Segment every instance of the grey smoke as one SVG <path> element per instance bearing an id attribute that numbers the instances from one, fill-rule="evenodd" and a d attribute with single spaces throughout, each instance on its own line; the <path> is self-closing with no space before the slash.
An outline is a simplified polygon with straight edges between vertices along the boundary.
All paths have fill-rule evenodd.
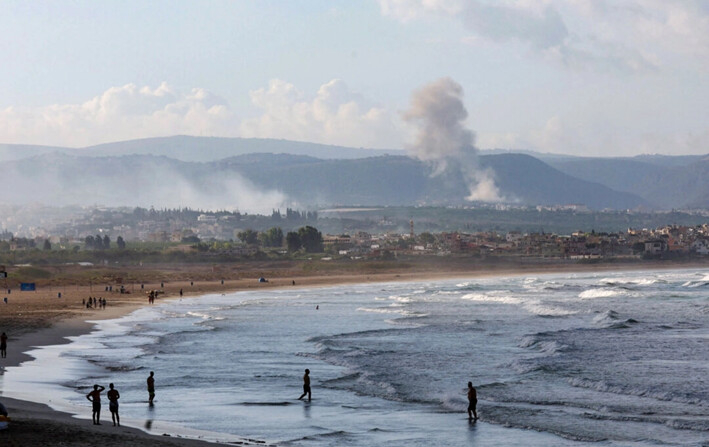
<path id="1" fill-rule="evenodd" d="M 138 155 L 121 157 L 75 157 L 62 154 L 49 154 L 4 163 L 4 172 L 0 184 L 5 192 L 2 203 L 8 205 L 42 204 L 56 206 L 86 206 L 178 208 L 186 207 L 204 210 L 238 210 L 243 212 L 265 214 L 291 203 L 287 196 L 282 191 L 261 189 L 235 171 L 217 170 L 213 164 L 179 162 L 165 157 L 143 156 Z"/>
<path id="2" fill-rule="evenodd" d="M 441 175 L 452 170 L 459 170 L 466 182 L 470 193 L 466 199 L 471 200 L 493 202 L 502 200 L 494 179 L 494 171 L 480 168 L 478 161 L 478 151 L 474 146 L 475 134 L 463 125 L 468 116 L 463 100 L 463 87 L 447 76 L 427 84 L 413 92 L 409 109 L 403 113 L 404 120 L 417 128 L 414 142 L 405 147 L 409 155 L 432 165 L 434 169 L 432 176 Z"/>

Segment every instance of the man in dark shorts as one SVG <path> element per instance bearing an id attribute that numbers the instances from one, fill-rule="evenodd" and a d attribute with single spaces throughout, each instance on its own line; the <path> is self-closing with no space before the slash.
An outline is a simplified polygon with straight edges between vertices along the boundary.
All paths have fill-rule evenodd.
<path id="1" fill-rule="evenodd" d="M 120 426 L 120 420 L 118 412 L 119 407 L 118 400 L 120 396 L 119 392 L 114 388 L 114 384 L 110 382 L 109 386 L 109 390 L 107 393 L 107 397 L 109 401 L 109 409 L 111 413 L 113 424 L 113 426 Z"/>
<path id="2" fill-rule="evenodd" d="M 300 400 L 307 394 L 308 396 L 308 401 L 311 401 L 311 395 L 310 380 L 309 373 L 310 373 L 309 369 L 305 369 L 305 373 L 303 377 L 303 394 L 297 399 Z"/>
<path id="3" fill-rule="evenodd" d="M 2 358 L 6 358 L 7 342 L 8 338 L 5 332 L 2 332 L 2 334 L 0 334 L 0 357 Z"/>
<path id="4" fill-rule="evenodd" d="M 155 390 L 154 385 L 155 387 L 154 373 L 155 372 L 151 371 L 149 376 L 147 379 L 147 387 L 149 395 L 149 404 L 153 406 L 153 400 L 155 396 Z"/>
<path id="5" fill-rule="evenodd" d="M 468 382 L 468 388 L 467 395 L 469 403 L 467 411 L 469 416 L 469 420 L 477 420 L 478 418 L 476 410 L 477 400 L 477 396 L 476 389 L 473 387 L 472 382 Z"/>
<path id="6" fill-rule="evenodd" d="M 101 406 L 100 393 L 105 390 L 105 387 L 95 384 L 92 391 L 87 394 L 86 399 L 92 402 L 92 420 L 94 425 L 101 425 L 99 421 L 100 415 Z"/>

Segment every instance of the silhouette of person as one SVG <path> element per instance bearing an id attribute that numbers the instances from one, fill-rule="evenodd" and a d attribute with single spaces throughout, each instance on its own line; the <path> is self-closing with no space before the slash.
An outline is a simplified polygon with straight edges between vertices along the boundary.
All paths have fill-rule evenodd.
<path id="1" fill-rule="evenodd" d="M 153 406 L 153 400 L 155 396 L 155 386 L 154 373 L 155 372 L 151 371 L 149 376 L 147 379 L 147 388 L 149 395 L 149 404 Z"/>
<path id="2" fill-rule="evenodd" d="M 101 402 L 100 393 L 105 390 L 105 388 L 96 384 L 93 387 L 93 391 L 89 392 L 86 397 L 88 400 L 92 402 L 92 420 L 94 425 L 101 425 L 99 421 L 100 415 L 101 406 Z"/>
<path id="3" fill-rule="evenodd" d="M 114 384 L 110 382 L 109 387 L 110 389 L 107 393 L 107 397 L 109 401 L 109 409 L 111 413 L 113 424 L 113 426 L 120 426 L 120 420 L 118 412 L 119 408 L 118 400 L 120 396 L 119 392 L 114 388 Z"/>
<path id="4" fill-rule="evenodd" d="M 310 373 L 309 369 L 305 369 L 305 373 L 303 377 L 303 394 L 297 399 L 300 400 L 307 394 L 308 396 L 308 401 L 311 401 L 311 393 L 310 380 L 309 373 Z"/>
<path id="5" fill-rule="evenodd" d="M 0 334 L 0 357 L 2 358 L 6 358 L 7 352 L 7 342 L 8 338 L 5 332 L 2 332 L 2 334 Z"/>
<path id="6" fill-rule="evenodd" d="M 469 420 L 477 420 L 478 418 L 476 410 L 477 400 L 477 393 L 475 388 L 473 387 L 472 382 L 468 382 L 468 388 L 467 395 L 469 403 L 467 411 L 469 416 Z"/>

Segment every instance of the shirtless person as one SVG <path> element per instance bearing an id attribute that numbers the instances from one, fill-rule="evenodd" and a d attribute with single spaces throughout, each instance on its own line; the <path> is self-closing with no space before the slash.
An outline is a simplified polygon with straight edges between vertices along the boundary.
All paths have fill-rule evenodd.
<path id="1" fill-rule="evenodd" d="M 7 342 L 8 338 L 5 332 L 2 332 L 2 334 L 0 334 L 0 357 L 2 358 L 6 358 L 7 352 L 6 354 L 7 346 Z"/>
<path id="2" fill-rule="evenodd" d="M 105 387 L 95 384 L 92 391 L 87 394 L 86 399 L 92 402 L 92 420 L 94 425 L 101 425 L 99 421 L 100 415 L 101 406 L 100 393 L 105 390 Z"/>
<path id="3" fill-rule="evenodd" d="M 473 420 L 477 420 L 478 418 L 476 410 L 477 400 L 477 396 L 476 389 L 473 387 L 472 382 L 468 382 L 468 388 L 467 395 L 469 403 L 467 411 L 469 416 L 469 420 Z M 474 415 L 474 419 L 473 418 Z"/>
<path id="4" fill-rule="evenodd" d="M 303 394 L 297 399 L 300 400 L 307 394 L 308 396 L 308 401 L 311 401 L 311 395 L 310 380 L 309 373 L 310 373 L 309 369 L 305 369 L 305 373 L 303 377 L 304 384 L 303 385 Z"/>
<path id="5" fill-rule="evenodd" d="M 107 397 L 109 401 L 109 409 L 111 413 L 113 424 L 113 426 L 120 426 L 120 420 L 118 412 L 119 405 L 118 400 L 120 396 L 119 392 L 114 388 L 114 384 L 110 382 L 109 387 L 110 389 L 107 393 Z"/>
<path id="6" fill-rule="evenodd" d="M 155 390 L 154 385 L 155 387 L 154 373 L 155 372 L 151 371 L 149 376 L 147 379 L 147 387 L 149 395 L 149 405 L 153 405 L 153 400 L 155 396 Z"/>

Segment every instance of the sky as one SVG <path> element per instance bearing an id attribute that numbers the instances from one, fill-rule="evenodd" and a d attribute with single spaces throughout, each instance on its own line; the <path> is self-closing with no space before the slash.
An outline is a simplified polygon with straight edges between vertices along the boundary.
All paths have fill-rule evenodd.
<path id="1" fill-rule="evenodd" d="M 432 83 L 451 82 L 461 87 L 462 123 L 479 149 L 517 149 L 590 156 L 628 156 L 643 154 L 709 154 L 709 0 L 309 0 L 111 1 L 4 0 L 0 6 L 0 142 L 80 147 L 119 140 L 175 135 L 278 138 L 357 147 L 399 149 L 415 145 L 418 131 L 406 117 L 416 91 Z"/>

